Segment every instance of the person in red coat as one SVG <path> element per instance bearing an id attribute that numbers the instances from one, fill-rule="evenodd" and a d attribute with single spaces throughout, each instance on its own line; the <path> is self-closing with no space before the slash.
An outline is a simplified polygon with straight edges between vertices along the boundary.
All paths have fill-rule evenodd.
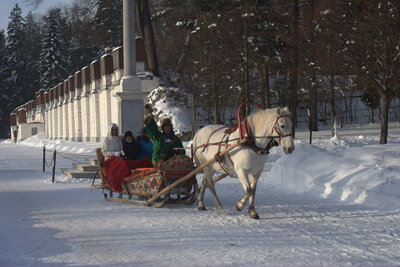
<path id="1" fill-rule="evenodd" d="M 123 144 L 121 139 L 118 134 L 119 127 L 115 124 L 112 123 L 109 135 L 103 140 L 102 145 L 102 151 L 107 160 L 104 163 L 104 168 L 108 183 L 112 190 L 119 193 L 123 191 L 122 183 L 124 178 L 132 174 L 132 169 L 147 167 L 152 167 L 151 161 L 149 158 L 145 158 L 138 160 L 125 159 L 123 151 Z M 124 157 L 124 159 L 120 157 Z"/>

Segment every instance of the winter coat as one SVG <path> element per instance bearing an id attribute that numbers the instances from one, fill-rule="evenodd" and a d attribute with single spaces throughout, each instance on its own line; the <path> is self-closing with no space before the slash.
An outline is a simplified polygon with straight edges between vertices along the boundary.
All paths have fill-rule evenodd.
<path id="1" fill-rule="evenodd" d="M 140 147 L 141 151 L 137 154 L 138 159 L 139 159 L 143 158 L 148 157 L 152 158 L 153 150 L 153 143 L 149 140 L 139 139 Z"/>
<path id="2" fill-rule="evenodd" d="M 132 160 L 136 160 L 140 158 L 138 158 L 138 154 L 140 151 L 140 146 L 137 141 L 133 138 L 131 143 L 129 143 L 124 140 L 123 141 L 123 149 L 126 158 Z"/>
<path id="3" fill-rule="evenodd" d="M 108 137 L 107 135 L 103 141 L 101 147 L 102 152 L 106 160 L 111 157 L 116 156 L 115 154 L 121 153 L 123 149 L 122 139 L 118 135 L 116 136 L 112 136 L 111 133 L 111 128 L 113 127 L 117 127 L 115 128 L 119 129 L 117 125 L 115 124 L 110 124 Z"/>
<path id="4" fill-rule="evenodd" d="M 181 140 L 174 135 L 171 128 L 171 134 L 168 135 L 158 130 L 157 125 L 152 117 L 146 125 L 146 130 L 150 137 L 153 142 L 153 149 L 152 162 L 154 166 L 160 159 L 166 160 L 175 154 L 185 154 L 185 150 L 174 150 L 174 148 L 183 148 Z"/>

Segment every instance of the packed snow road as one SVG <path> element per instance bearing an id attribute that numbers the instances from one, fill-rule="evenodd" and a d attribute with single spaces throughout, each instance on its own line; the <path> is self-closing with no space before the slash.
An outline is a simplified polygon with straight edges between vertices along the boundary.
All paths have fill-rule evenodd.
<path id="1" fill-rule="evenodd" d="M 354 139 L 321 141 L 312 146 L 299 141 L 294 154 L 287 156 L 276 150 L 271 155 L 271 162 L 266 165 L 257 189 L 256 208 L 261 220 L 250 219 L 246 210 L 238 213 L 234 208 L 235 203 L 243 194 L 242 187 L 235 178 L 225 178 L 215 186 L 225 210 L 216 211 L 211 195 L 206 190 L 205 203 L 208 209 L 202 212 L 198 211 L 196 205 L 186 206 L 165 206 L 161 208 L 146 207 L 114 203 L 104 201 L 101 190 L 89 192 L 90 180 L 69 180 L 57 172 L 56 183 L 51 184 L 51 171 L 42 172 L 42 149 L 34 146 L 0 143 L 0 266 L 281 266 L 400 266 L 400 260 L 400 174 L 400 142 L 394 136 L 390 145 L 382 146 L 376 145 L 376 140 L 358 137 Z M 59 158 L 57 164 L 64 165 L 72 164 L 66 159 Z M 320 168 L 312 168 L 317 158 Z"/>

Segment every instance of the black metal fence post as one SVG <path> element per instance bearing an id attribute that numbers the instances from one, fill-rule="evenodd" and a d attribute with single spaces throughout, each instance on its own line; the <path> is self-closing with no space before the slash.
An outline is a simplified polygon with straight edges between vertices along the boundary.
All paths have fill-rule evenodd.
<path id="1" fill-rule="evenodd" d="M 52 183 L 54 183 L 55 179 L 55 175 L 56 159 L 56 150 L 54 150 L 53 157 L 53 164 L 52 179 Z"/>
<path id="2" fill-rule="evenodd" d="M 45 172 L 45 160 L 46 162 L 45 155 L 45 147 L 43 147 L 43 172 Z"/>
<path id="3" fill-rule="evenodd" d="M 309 143 L 312 144 L 312 125 L 311 114 L 310 109 L 307 105 L 307 113 L 309 121 L 308 125 L 309 129 Z"/>

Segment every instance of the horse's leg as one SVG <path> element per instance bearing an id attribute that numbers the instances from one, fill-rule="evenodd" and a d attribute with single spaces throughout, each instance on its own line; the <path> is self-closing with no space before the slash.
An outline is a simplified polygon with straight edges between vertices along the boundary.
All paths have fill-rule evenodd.
<path id="1" fill-rule="evenodd" d="M 210 191 L 214 199 L 216 206 L 217 209 L 219 210 L 223 209 L 223 208 L 219 200 L 215 191 L 215 184 L 212 179 L 213 173 L 211 170 L 210 175 L 207 175 L 207 179 L 206 181 Z"/>
<path id="2" fill-rule="evenodd" d="M 261 171 L 257 173 L 253 175 L 254 174 L 250 174 L 251 181 L 251 185 L 252 193 L 249 198 L 249 205 L 248 210 L 251 218 L 255 219 L 259 219 L 260 218 L 259 216 L 255 210 L 255 205 L 254 205 L 256 189 L 258 181 L 262 171 Z"/>
<path id="3" fill-rule="evenodd" d="M 199 194 L 198 199 L 198 210 L 206 210 L 203 200 L 204 199 L 204 195 L 207 182 L 206 179 L 207 172 L 204 172 L 202 183 Z"/>
<path id="4" fill-rule="evenodd" d="M 239 181 L 240 181 L 244 189 L 245 193 L 244 197 L 242 199 L 238 201 L 236 205 L 236 209 L 237 211 L 241 211 L 246 204 L 248 199 L 252 193 L 252 189 L 251 188 L 248 180 L 247 175 L 242 169 L 238 169 L 240 170 L 236 170 L 236 172 L 238 176 Z"/>

